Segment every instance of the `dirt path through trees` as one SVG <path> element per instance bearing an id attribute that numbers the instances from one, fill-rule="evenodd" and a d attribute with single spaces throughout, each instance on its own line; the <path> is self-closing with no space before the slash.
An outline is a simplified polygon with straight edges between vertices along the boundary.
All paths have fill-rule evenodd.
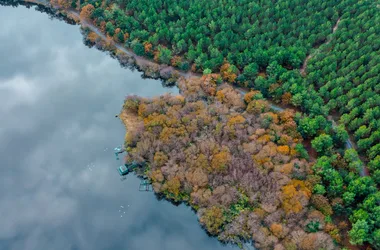
<path id="1" fill-rule="evenodd" d="M 320 47 L 323 45 L 328 45 L 332 40 L 332 36 L 330 36 L 325 43 L 324 43 L 317 48 L 314 52 L 310 54 L 306 57 L 300 70 L 301 75 L 305 76 L 306 74 L 306 70 L 308 61 L 314 56 L 318 53 L 320 52 Z M 339 24 L 341 20 L 341 18 L 339 17 L 334 27 L 333 26 L 333 30 L 332 34 L 333 34 L 337 31 Z"/>

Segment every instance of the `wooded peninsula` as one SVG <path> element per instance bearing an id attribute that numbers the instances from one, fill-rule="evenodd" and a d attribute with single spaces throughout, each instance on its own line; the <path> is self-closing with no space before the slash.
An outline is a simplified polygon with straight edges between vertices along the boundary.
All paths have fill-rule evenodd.
<path id="1" fill-rule="evenodd" d="M 165 78 L 179 87 L 181 95 L 175 96 L 165 95 L 154 98 L 127 96 L 120 116 L 127 128 L 125 147 L 128 153 L 125 161 L 147 163 L 137 174 L 146 176 L 152 181 L 155 192 L 174 202 L 185 202 L 194 209 L 207 232 L 224 242 L 240 245 L 251 240 L 258 249 L 380 249 L 380 85 L 380 3 L 374 0 L 309 0 L 254 1 L 250 0 L 190 0 L 52 0 L 49 5 L 86 26 L 83 30 L 87 42 L 110 51 L 123 63 L 139 59 L 140 68 L 149 76 Z M 278 111 L 268 101 L 280 106 L 286 110 Z"/>

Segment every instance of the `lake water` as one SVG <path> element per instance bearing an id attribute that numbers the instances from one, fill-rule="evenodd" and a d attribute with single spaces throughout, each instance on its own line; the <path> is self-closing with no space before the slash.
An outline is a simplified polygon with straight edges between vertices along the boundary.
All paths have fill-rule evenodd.
<path id="1" fill-rule="evenodd" d="M 79 28 L 57 20 L 49 20 L 47 15 L 21 6 L 17 8 L 0 6 L 0 101 L 0 185 L 0 250 L 96 250 L 101 249 L 118 250 L 157 249 L 161 250 L 198 249 L 231 249 L 231 246 L 223 246 L 214 238 L 209 238 L 199 225 L 195 214 L 185 205 L 177 207 L 165 201 L 158 201 L 152 192 L 138 192 L 140 180 L 130 175 L 122 182 L 116 169 L 120 163 L 115 158 L 112 148 L 123 143 L 125 128 L 115 116 L 120 111 L 125 95 L 132 94 L 151 96 L 167 92 L 178 93 L 177 89 L 164 89 L 159 81 L 142 79 L 140 73 L 121 68 L 116 60 L 97 50 L 87 48 L 83 43 Z"/>

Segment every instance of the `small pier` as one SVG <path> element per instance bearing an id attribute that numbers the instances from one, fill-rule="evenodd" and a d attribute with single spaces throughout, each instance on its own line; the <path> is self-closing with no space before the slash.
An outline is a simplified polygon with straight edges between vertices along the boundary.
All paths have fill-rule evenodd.
<path id="1" fill-rule="evenodd" d="M 132 161 L 134 162 L 124 164 L 119 166 L 117 169 L 119 173 L 123 180 L 127 177 L 126 176 L 136 168 L 143 166 L 145 164 L 141 164 L 135 161 Z M 150 181 L 145 177 L 142 178 L 139 187 L 139 191 L 147 191 L 145 192 L 153 191 L 153 189 Z M 114 151 L 116 158 L 117 161 L 121 159 L 119 159 L 119 155 L 127 151 L 124 148 L 120 147 L 116 147 L 115 146 Z"/>

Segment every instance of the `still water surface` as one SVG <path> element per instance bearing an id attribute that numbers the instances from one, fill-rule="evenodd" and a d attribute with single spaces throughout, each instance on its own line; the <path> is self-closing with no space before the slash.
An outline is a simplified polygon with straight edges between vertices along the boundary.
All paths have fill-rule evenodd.
<path id="1" fill-rule="evenodd" d="M 158 201 L 152 193 L 138 192 L 139 180 L 133 176 L 128 176 L 126 181 L 121 181 L 116 170 L 118 164 L 111 149 L 122 143 L 125 131 L 120 121 L 114 117 L 120 110 L 125 94 L 135 94 L 146 96 L 158 95 L 166 92 L 177 93 L 177 89 L 163 88 L 159 81 L 141 79 L 140 73 L 121 68 L 116 60 L 95 49 L 89 49 L 83 44 L 79 28 L 57 20 L 49 20 L 47 15 L 21 6 L 17 8 L 0 6 L 0 115 L 1 119 L 0 132 L 0 250 L 98 250 L 102 249 L 119 250 L 156 249 L 160 250 L 199 249 L 231 249 L 231 246 L 223 246 L 214 238 L 209 238 L 198 224 L 196 215 L 186 206 L 176 207 L 165 201 Z"/>

